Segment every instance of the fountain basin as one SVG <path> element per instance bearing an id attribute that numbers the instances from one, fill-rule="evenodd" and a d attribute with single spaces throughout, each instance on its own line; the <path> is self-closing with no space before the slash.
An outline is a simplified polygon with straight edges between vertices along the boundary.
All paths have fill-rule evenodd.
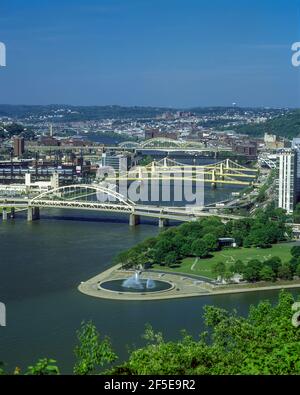
<path id="1" fill-rule="evenodd" d="M 139 279 L 139 287 L 130 287 L 126 286 L 126 279 L 122 279 L 117 279 L 105 281 L 101 282 L 98 286 L 99 289 L 103 289 L 109 291 L 125 293 L 152 293 L 166 291 L 171 289 L 175 286 L 169 282 L 158 280 L 151 280 L 151 287 L 149 287 L 149 279 Z M 147 285 L 148 282 L 148 287 Z"/>

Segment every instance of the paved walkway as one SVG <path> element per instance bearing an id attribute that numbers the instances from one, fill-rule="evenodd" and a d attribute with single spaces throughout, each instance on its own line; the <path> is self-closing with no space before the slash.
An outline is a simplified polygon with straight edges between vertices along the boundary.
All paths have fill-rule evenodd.
<path id="1" fill-rule="evenodd" d="M 100 282 L 121 279 L 125 279 L 133 276 L 134 272 L 132 271 L 125 271 L 121 269 L 121 265 L 117 265 L 82 283 L 78 287 L 79 291 L 90 296 L 101 298 L 119 300 L 155 300 L 175 298 L 191 296 L 198 296 L 210 294 L 210 290 L 206 287 L 209 285 L 197 279 L 186 276 L 175 274 L 145 271 L 141 274 L 140 278 L 143 279 L 147 278 L 154 280 L 165 281 L 171 284 L 173 288 L 166 290 L 146 293 L 144 292 L 139 293 L 137 292 L 132 293 L 128 292 L 118 292 L 97 288 Z"/>
<path id="2" fill-rule="evenodd" d="M 121 279 L 125 279 L 133 276 L 134 272 L 122 270 L 120 265 L 116 265 L 101 273 L 85 282 L 81 283 L 78 288 L 80 292 L 93 297 L 116 300 L 130 300 L 134 301 L 143 300 L 155 300 L 202 296 L 228 294 L 262 291 L 283 289 L 300 288 L 300 281 L 287 282 L 283 282 L 276 284 L 268 285 L 256 284 L 252 285 L 246 284 L 222 286 L 216 286 L 211 283 L 199 280 L 199 277 L 188 275 L 181 275 L 178 273 L 169 273 L 149 271 L 142 272 L 140 278 L 164 281 L 168 282 L 172 285 L 171 289 L 156 292 L 142 293 L 118 292 L 97 288 L 100 282 Z"/>

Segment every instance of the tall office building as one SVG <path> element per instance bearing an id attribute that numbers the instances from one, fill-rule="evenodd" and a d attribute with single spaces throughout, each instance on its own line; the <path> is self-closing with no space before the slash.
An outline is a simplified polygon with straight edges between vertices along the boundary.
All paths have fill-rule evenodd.
<path id="1" fill-rule="evenodd" d="M 285 209 L 288 214 L 292 213 L 294 209 L 295 205 L 297 201 L 297 150 L 291 149 L 286 149 L 280 151 L 278 155 L 277 165 L 278 175 L 278 207 Z"/>
<path id="2" fill-rule="evenodd" d="M 14 156 L 19 157 L 21 157 L 23 154 L 25 150 L 25 145 L 24 138 L 22 137 L 14 137 L 13 144 L 14 152 Z"/>
<path id="3" fill-rule="evenodd" d="M 102 155 L 101 166 L 104 167 L 111 167 L 115 170 L 120 171 L 127 171 L 131 166 L 131 157 L 126 155 L 121 154 L 117 154 L 103 153 Z"/>
<path id="4" fill-rule="evenodd" d="M 296 173 L 296 193 L 297 201 L 300 201 L 300 138 L 294 138 L 292 141 L 292 150 L 293 148 L 296 152 L 296 160 L 297 164 Z"/>

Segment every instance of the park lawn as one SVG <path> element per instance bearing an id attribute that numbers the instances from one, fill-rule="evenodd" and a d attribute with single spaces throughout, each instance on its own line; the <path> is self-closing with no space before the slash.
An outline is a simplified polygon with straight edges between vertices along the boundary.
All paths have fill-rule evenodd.
<path id="1" fill-rule="evenodd" d="M 290 243 L 282 243 L 271 246 L 272 248 L 263 249 L 257 248 L 235 248 L 225 249 L 213 253 L 211 258 L 199 259 L 192 257 L 183 259 L 181 264 L 173 268 L 169 268 L 164 266 L 156 265 L 152 268 L 159 270 L 170 271 L 203 276 L 211 278 L 216 278 L 212 272 L 212 267 L 214 263 L 221 262 L 225 263 L 228 268 L 236 261 L 240 260 L 245 263 L 253 259 L 257 259 L 261 261 L 264 261 L 274 256 L 278 256 L 284 262 L 288 262 L 291 258 L 290 250 L 292 246 Z"/>

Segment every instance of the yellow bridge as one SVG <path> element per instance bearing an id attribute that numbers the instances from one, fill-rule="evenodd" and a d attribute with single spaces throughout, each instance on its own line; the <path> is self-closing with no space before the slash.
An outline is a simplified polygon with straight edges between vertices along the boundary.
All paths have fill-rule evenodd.
<path id="1" fill-rule="evenodd" d="M 151 180 L 162 181 L 166 180 L 199 182 L 210 183 L 213 187 L 217 184 L 241 185 L 242 186 L 256 185 L 255 182 L 257 178 L 257 169 L 245 167 L 229 159 L 224 160 L 216 163 L 202 166 L 196 165 L 189 165 L 178 162 L 168 158 L 164 158 L 159 161 L 154 161 L 145 166 L 138 166 L 128 171 L 120 171 L 113 175 L 107 174 L 105 181 L 147 181 Z"/>

